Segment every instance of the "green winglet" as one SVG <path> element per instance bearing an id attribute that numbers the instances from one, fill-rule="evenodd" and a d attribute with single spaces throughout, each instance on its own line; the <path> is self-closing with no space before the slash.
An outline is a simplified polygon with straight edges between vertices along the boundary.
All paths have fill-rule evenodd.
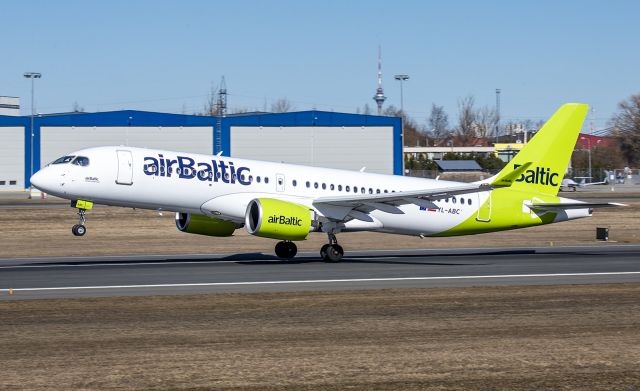
<path id="1" fill-rule="evenodd" d="M 532 165 L 532 162 L 527 162 L 510 171 L 506 172 L 503 169 L 500 173 L 496 178 L 491 184 L 491 186 L 496 187 L 510 187 L 516 179 L 520 177 L 528 168 L 528 167 Z"/>

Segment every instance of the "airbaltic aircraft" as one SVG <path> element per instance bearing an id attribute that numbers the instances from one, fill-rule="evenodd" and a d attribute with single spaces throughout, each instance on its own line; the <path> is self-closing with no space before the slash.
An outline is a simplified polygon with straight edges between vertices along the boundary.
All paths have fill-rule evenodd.
<path id="1" fill-rule="evenodd" d="M 609 203 L 586 203 L 556 196 L 587 111 L 586 104 L 565 104 L 556 113 L 502 171 L 492 178 L 473 183 L 464 183 L 302 166 L 224 157 L 119 146 L 90 148 L 73 152 L 54 161 L 32 176 L 31 183 L 43 192 L 70 200 L 80 216 L 80 222 L 71 229 L 75 236 L 85 235 L 85 213 L 94 203 L 99 204 L 176 212 L 176 226 L 182 232 L 213 236 L 229 236 L 243 226 L 250 234 L 279 240 L 275 247 L 276 256 L 292 259 L 298 251 L 294 241 L 304 240 L 312 231 L 328 234 L 328 243 L 321 247 L 320 254 L 325 261 L 339 261 L 345 253 L 335 237 L 339 232 L 370 231 L 426 237 L 466 235 L 529 227 L 591 216 L 593 207 L 620 205 Z"/>

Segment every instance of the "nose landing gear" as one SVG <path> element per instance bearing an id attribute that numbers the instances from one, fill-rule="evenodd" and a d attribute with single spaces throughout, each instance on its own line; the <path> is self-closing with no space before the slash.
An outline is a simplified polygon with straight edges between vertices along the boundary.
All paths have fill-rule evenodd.
<path id="1" fill-rule="evenodd" d="M 86 232 L 86 225 L 85 227 L 86 219 L 86 211 L 92 209 L 94 203 L 87 201 L 83 201 L 79 200 L 77 201 L 72 201 L 71 206 L 78 209 L 77 213 L 79 217 L 79 224 L 74 225 L 72 228 L 72 232 L 74 236 L 83 236 Z"/>
<path id="2" fill-rule="evenodd" d="M 275 247 L 275 251 L 276 255 L 280 258 L 286 259 L 290 259 L 294 257 L 297 253 L 297 247 L 294 242 L 288 241 L 279 241 Z"/>
<path id="3" fill-rule="evenodd" d="M 332 233 L 328 233 L 329 243 L 322 246 L 320 251 L 320 255 L 323 260 L 327 262 L 339 262 L 342 258 L 344 254 L 343 248 L 338 244 L 336 236 Z"/>

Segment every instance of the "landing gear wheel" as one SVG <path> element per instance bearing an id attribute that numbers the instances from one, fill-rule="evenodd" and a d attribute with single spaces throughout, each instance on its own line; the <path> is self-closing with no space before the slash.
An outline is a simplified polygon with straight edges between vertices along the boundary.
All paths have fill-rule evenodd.
<path id="1" fill-rule="evenodd" d="M 327 254 L 327 249 L 329 248 L 330 244 L 325 244 L 321 247 L 320 251 L 320 255 L 323 260 L 326 260 Z"/>
<path id="2" fill-rule="evenodd" d="M 77 224 L 72 227 L 72 233 L 76 236 L 83 236 L 86 232 L 86 227 L 83 225 Z"/>
<path id="3" fill-rule="evenodd" d="M 276 244 L 275 249 L 276 254 L 279 258 L 288 259 L 294 258 L 297 253 L 297 247 L 294 242 L 286 241 L 281 241 Z"/>
<path id="4" fill-rule="evenodd" d="M 340 245 L 336 244 L 330 244 L 332 245 L 328 245 L 328 247 L 326 251 L 326 256 L 324 257 L 325 261 L 330 262 L 339 262 L 342 258 L 344 254 L 344 250 L 343 249 Z"/>
<path id="5" fill-rule="evenodd" d="M 332 233 L 328 233 L 329 243 L 322 246 L 320 252 L 321 258 L 326 262 L 339 262 L 342 258 L 344 254 L 343 248 L 338 244 L 336 236 Z"/>
<path id="6" fill-rule="evenodd" d="M 72 232 L 74 236 L 81 236 L 85 235 L 86 231 L 85 222 L 86 224 L 86 210 L 84 209 L 79 208 L 78 211 L 79 220 L 79 224 L 74 225 L 72 228 Z"/>

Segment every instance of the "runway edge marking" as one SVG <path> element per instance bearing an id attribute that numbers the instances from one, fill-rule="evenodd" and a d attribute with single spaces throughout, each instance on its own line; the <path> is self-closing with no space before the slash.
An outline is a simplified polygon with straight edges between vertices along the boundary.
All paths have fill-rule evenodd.
<path id="1" fill-rule="evenodd" d="M 116 285 L 94 286 L 58 287 L 20 288 L 0 289 L 3 292 L 9 292 L 10 289 L 14 292 L 27 291 L 46 291 L 69 290 L 124 289 L 167 288 L 192 287 L 237 286 L 249 285 L 306 284 L 341 283 L 379 282 L 437 280 L 488 279 L 515 278 L 563 277 L 585 277 L 619 275 L 640 275 L 640 271 L 632 271 L 630 272 L 610 272 L 588 273 L 565 273 L 543 274 L 488 275 L 470 276 L 448 276 L 414 277 L 378 278 L 342 279 L 308 280 L 259 281 L 235 282 L 199 283 L 152 284 L 142 285 Z"/>

